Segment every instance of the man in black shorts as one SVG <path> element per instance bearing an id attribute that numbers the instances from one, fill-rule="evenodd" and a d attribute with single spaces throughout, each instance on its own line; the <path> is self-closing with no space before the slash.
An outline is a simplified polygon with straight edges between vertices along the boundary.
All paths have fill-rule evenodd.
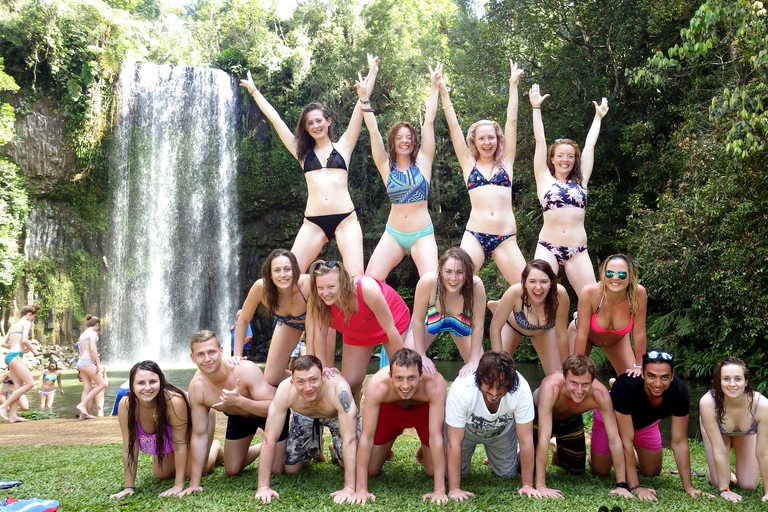
<path id="1" fill-rule="evenodd" d="M 573 474 L 583 474 L 585 470 L 586 456 L 586 447 L 583 426 L 582 414 L 591 409 L 599 409 L 605 419 L 610 441 L 610 452 L 614 463 L 617 486 L 610 492 L 626 498 L 632 498 L 625 474 L 623 453 L 610 396 L 605 386 L 595 379 L 596 369 L 595 363 L 585 355 L 573 354 L 563 362 L 563 373 L 557 372 L 549 375 L 543 379 L 540 386 L 533 395 L 538 414 L 534 422 L 534 442 L 536 446 L 535 463 L 535 476 L 536 488 L 544 498 L 559 498 L 563 497 L 559 490 L 546 487 L 546 469 L 549 452 L 549 442 L 553 432 L 557 441 L 557 464 Z"/>
<path id="2" fill-rule="evenodd" d="M 274 397 L 274 389 L 266 381 L 260 368 L 250 361 L 243 361 L 237 366 L 223 358 L 223 349 L 214 331 L 203 330 L 194 334 L 190 340 L 191 358 L 199 368 L 189 385 L 189 397 L 192 427 L 189 455 L 191 459 L 189 487 L 179 494 L 183 495 L 204 490 L 200 484 L 205 460 L 208 435 L 209 411 L 213 409 L 220 411 L 228 416 L 224 457 L 225 472 L 229 476 L 238 474 L 259 456 L 262 444 L 250 445 L 258 428 L 264 429 L 269 407 Z M 280 456 L 275 460 L 271 470 L 276 473 L 283 473 L 283 456 L 288 435 L 289 415 L 283 417 L 283 428 L 277 444 Z"/>

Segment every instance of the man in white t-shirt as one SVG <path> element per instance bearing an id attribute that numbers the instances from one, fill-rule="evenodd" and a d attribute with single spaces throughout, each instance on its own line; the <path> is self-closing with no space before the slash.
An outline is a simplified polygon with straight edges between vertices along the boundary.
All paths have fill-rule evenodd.
<path id="1" fill-rule="evenodd" d="M 482 357 L 474 374 L 458 378 L 451 384 L 446 403 L 447 467 L 449 498 L 463 500 L 474 494 L 460 488 L 461 478 L 469 473 L 472 456 L 477 444 L 485 445 L 489 466 L 499 476 L 511 478 L 517 474 L 520 465 L 521 485 L 518 493 L 525 496 L 540 497 L 533 485 L 534 458 L 533 423 L 535 412 L 531 390 L 527 382 L 517 371 L 514 361 L 510 355 L 504 352 L 487 351 Z M 518 442 L 520 447 L 519 460 L 517 455 Z"/>

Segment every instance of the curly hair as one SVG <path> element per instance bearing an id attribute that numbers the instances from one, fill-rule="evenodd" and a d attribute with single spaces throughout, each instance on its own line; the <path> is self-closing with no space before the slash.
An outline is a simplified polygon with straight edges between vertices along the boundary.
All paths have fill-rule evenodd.
<path id="1" fill-rule="evenodd" d="M 567 177 L 567 180 L 583 185 L 583 176 L 581 170 L 581 153 L 578 144 L 573 140 L 563 138 L 565 139 L 557 139 L 550 147 L 547 156 L 547 166 L 553 178 L 556 175 L 554 165 L 552 162 L 557 146 L 564 145 L 569 145 L 574 149 L 575 157 L 573 166 Z"/>
<path id="2" fill-rule="evenodd" d="M 519 385 L 519 380 L 517 376 L 517 369 L 512 356 L 505 352 L 497 352 L 488 350 L 484 354 L 479 361 L 475 376 L 475 382 L 478 389 L 484 384 L 490 387 L 497 385 L 506 389 L 506 393 L 515 393 Z"/>
<path id="3" fill-rule="evenodd" d="M 463 299 L 463 314 L 470 320 L 470 329 L 472 326 L 472 314 L 474 306 L 474 264 L 471 258 L 465 250 L 460 247 L 452 247 L 447 250 L 440 256 L 438 264 L 438 302 L 442 318 L 446 309 L 445 303 L 447 286 L 443 278 L 442 270 L 447 261 L 452 258 L 460 262 L 461 264 L 464 276 L 464 282 L 460 290 L 460 293 Z"/>
<path id="4" fill-rule="evenodd" d="M 751 373 L 745 362 L 739 358 L 731 357 L 726 357 L 718 362 L 713 369 L 713 381 L 711 391 L 714 400 L 717 423 L 722 424 L 725 413 L 724 394 L 721 381 L 722 375 L 722 368 L 727 365 L 736 365 L 742 368 L 746 384 L 745 387 L 745 393 L 748 397 L 749 401 L 749 412 L 753 413 L 754 390 L 751 385 Z"/>
<path id="5" fill-rule="evenodd" d="M 162 463 L 166 446 L 174 440 L 168 438 L 168 427 L 167 414 L 168 404 L 174 395 L 182 396 L 187 409 L 187 418 L 191 418 L 189 402 L 184 391 L 177 387 L 167 382 L 163 373 L 156 362 L 150 360 L 146 360 L 135 364 L 131 369 L 129 376 L 129 391 L 126 395 L 127 399 L 129 441 L 128 454 L 130 465 L 136 465 L 137 420 L 138 400 L 134 388 L 135 376 L 139 370 L 145 370 L 156 374 L 159 379 L 160 391 L 153 401 L 156 408 L 156 455 L 160 464 Z M 186 430 L 188 443 L 192 425 L 188 424 Z"/>
<path id="6" fill-rule="evenodd" d="M 267 257 L 261 268 L 261 274 L 263 281 L 262 298 L 261 300 L 267 310 L 268 316 L 273 316 L 279 305 L 279 293 L 277 287 L 273 281 L 271 275 L 271 266 L 274 259 L 283 256 L 288 258 L 290 262 L 292 272 L 291 287 L 295 286 L 298 282 L 301 272 L 295 255 L 291 252 L 285 249 L 278 248 L 273 250 Z"/>
<path id="7" fill-rule="evenodd" d="M 483 126 L 493 126 L 497 140 L 497 147 L 493 157 L 493 161 L 495 165 L 500 165 L 503 158 L 505 141 L 503 132 L 500 126 L 496 121 L 486 120 L 481 120 L 472 124 L 468 129 L 466 139 L 467 145 L 471 154 L 476 161 L 479 157 L 479 153 L 476 146 L 476 129 Z"/>

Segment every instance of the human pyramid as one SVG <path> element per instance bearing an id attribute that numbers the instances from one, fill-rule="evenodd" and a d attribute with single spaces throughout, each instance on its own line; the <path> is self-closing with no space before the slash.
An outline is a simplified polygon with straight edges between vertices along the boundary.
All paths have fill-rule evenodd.
<path id="1" fill-rule="evenodd" d="M 239 84 L 247 89 L 304 171 L 309 194 L 304 219 L 291 250 L 275 249 L 267 258 L 244 303 L 235 328 L 233 358 L 228 359 L 214 331 L 195 332 L 190 341 L 191 357 L 198 369 L 186 393 L 167 383 L 157 364 L 145 360 L 130 371 L 130 392 L 119 404 L 126 486 L 112 497 L 133 494 L 138 450 L 154 454 L 154 475 L 161 479 L 176 475 L 175 485 L 161 495 L 183 495 L 202 491 L 201 476 L 212 469 L 221 449 L 213 437 L 213 411 L 229 416 L 223 455 L 226 475 L 238 474 L 259 456 L 257 499 L 267 503 L 279 496 L 270 483 L 272 473 L 295 473 L 322 454 L 322 430 L 326 425 L 332 434 L 331 455 L 344 468 L 344 487 L 332 493 L 334 502 L 364 504 L 372 498 L 367 479 L 382 472 L 396 437 L 414 427 L 422 443 L 416 455 L 435 488 L 421 499 L 439 503 L 472 497 L 460 487 L 477 444 L 484 444 L 490 468 L 500 477 L 521 476 L 519 494 L 535 498 L 563 498 L 563 492 L 545 486 L 551 436 L 556 438 L 556 463 L 572 474 L 585 473 L 587 456 L 582 413 L 595 409 L 589 456 L 592 472 L 600 476 L 616 475 L 611 494 L 655 501 L 655 490 L 641 485 L 637 473 L 652 477 L 661 473 L 662 448 L 658 422 L 672 416 L 671 443 L 684 491 L 692 497 L 703 493 L 692 485 L 687 431 L 690 397 L 682 380 L 674 374 L 673 355 L 665 350 L 646 351 L 646 293 L 632 259 L 619 253 L 603 261 L 597 282 L 588 253 L 584 223 L 587 193 L 601 121 L 608 111 L 607 99 L 594 103 L 596 113 L 583 150 L 571 139 L 558 139 L 547 149 L 541 110 L 546 97 L 535 83 L 529 91 L 536 144 L 533 166 L 544 219 L 533 261 L 526 263 L 519 248 L 512 205 L 512 176 L 517 140 L 518 84 L 524 72 L 512 61 L 506 125 L 481 119 L 463 135 L 439 66 L 430 69 L 431 86 L 420 136 L 407 121 L 394 124 L 384 145 L 370 100 L 378 70 L 378 58 L 368 55 L 369 73 L 354 84 L 359 97 L 346 132 L 334 143 L 331 116 L 318 102 L 305 106 L 294 134 L 256 87 L 249 73 Z M 710 481 L 725 500 L 741 500 L 730 488 L 729 448 L 736 450 L 738 483 L 742 489 L 756 489 L 759 471 L 768 476 L 768 430 L 759 427 L 768 417 L 768 404 L 750 387 L 748 369 L 737 359 L 720 366 L 712 393 L 701 400 Z M 435 144 L 434 125 L 439 95 L 472 206 L 461 245 L 446 250 L 439 256 L 428 204 Z M 362 230 L 348 190 L 348 165 L 364 121 L 371 136 L 372 154 L 393 206 L 380 241 L 364 269 Z M 276 321 L 265 370 L 242 358 L 248 325 L 260 303 Z M 450 333 L 465 363 L 450 388 L 425 353 L 440 332 Z M 384 279 L 408 253 L 421 276 L 415 289 L 413 313 Z M 530 337 L 546 375 L 534 392 L 517 370 L 512 357 L 523 335 Z M 488 302 L 478 271 L 487 257 L 492 257 L 510 286 L 499 300 Z M 596 367 L 588 356 L 593 345 L 603 348 L 618 376 L 610 391 L 595 378 Z M 374 347 L 380 343 L 390 362 L 370 378 L 363 395 L 363 384 Z M 556 277 L 561 265 L 578 298 L 577 318 L 569 324 L 569 296 Z M 316 260 L 324 245 L 335 237 L 343 261 Z M 483 352 L 482 343 L 486 305 L 493 315 L 490 328 L 491 351 Z M 341 372 L 334 368 L 336 331 L 343 333 Z M 296 358 L 290 371 L 286 370 L 294 348 L 305 335 L 307 355 Z M 263 430 L 262 443 L 250 446 L 258 427 Z"/>

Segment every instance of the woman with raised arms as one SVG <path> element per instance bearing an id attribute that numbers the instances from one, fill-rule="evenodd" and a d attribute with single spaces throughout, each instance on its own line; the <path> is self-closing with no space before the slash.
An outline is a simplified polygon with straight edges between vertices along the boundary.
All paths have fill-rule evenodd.
<path id="1" fill-rule="evenodd" d="M 134 364 L 129 373 L 129 392 L 121 398 L 118 407 L 118 419 L 122 435 L 122 455 L 125 485 L 121 491 L 113 494 L 109 498 L 122 498 L 135 493 L 138 451 L 153 455 L 152 467 L 153 475 L 158 479 L 175 478 L 174 486 L 159 494 L 160 497 L 178 495 L 183 489 L 190 459 L 187 455 L 190 429 L 190 410 L 188 400 L 184 391 L 168 382 L 156 362 L 147 360 Z M 205 474 L 212 469 L 219 453 L 220 445 L 219 440 L 213 440 L 213 431 L 208 433 L 211 441 Z M 216 425 L 211 421 L 211 428 Z"/>
<path id="2" fill-rule="evenodd" d="M 741 489 L 755 490 L 759 483 L 758 469 L 763 479 L 764 491 L 762 502 L 768 502 L 768 487 L 765 482 L 768 477 L 768 403 L 763 395 L 752 389 L 750 369 L 741 359 L 728 357 L 718 362 L 714 368 L 712 389 L 703 396 L 699 402 L 701 431 L 708 467 L 708 478 L 711 484 L 719 489 L 720 496 L 729 501 L 737 502 L 743 499 L 740 495 L 730 490 L 731 472 L 731 448 L 734 452 L 736 481 Z"/>
<path id="3" fill-rule="evenodd" d="M 647 341 L 646 330 L 647 292 L 639 283 L 638 273 L 632 259 L 623 254 L 615 254 L 607 258 L 600 267 L 600 282 L 583 287 L 578 303 L 578 319 L 571 323 L 569 336 L 575 331 L 574 352 L 589 356 L 592 345 L 601 347 L 614 368 L 617 374 L 628 373 L 632 375 L 640 375 L 642 367 L 642 357 L 646 350 Z M 630 338 L 630 334 L 634 342 L 634 353 Z"/>
<path id="4" fill-rule="evenodd" d="M 234 357 L 242 356 L 247 328 L 260 303 L 265 306 L 268 316 L 274 317 L 275 325 L 264 371 L 265 378 L 269 384 L 276 387 L 287 375 L 286 369 L 292 353 L 305 330 L 305 318 L 307 310 L 307 299 L 310 294 L 310 277 L 306 274 L 301 274 L 297 260 L 293 253 L 284 249 L 275 249 L 269 254 L 261 268 L 262 277 L 253 284 L 243 305 L 236 325 Z"/>
<path id="5" fill-rule="evenodd" d="M 480 120 L 469 127 L 465 141 L 445 83 L 441 78 L 439 82 L 442 101 L 454 148 L 461 167 L 471 202 L 471 212 L 461 244 L 473 260 L 475 271 L 479 272 L 486 257 L 492 256 L 502 274 L 510 284 L 518 283 L 525 264 L 525 260 L 518 246 L 516 237 L 517 231 L 512 205 L 512 178 L 516 149 L 518 102 L 518 84 L 523 72 L 516 64 L 510 61 L 509 98 L 506 123 L 504 132 L 496 121 Z"/>
<path id="6" fill-rule="evenodd" d="M 474 265 L 468 253 L 460 247 L 453 247 L 444 252 L 439 259 L 438 271 L 423 276 L 418 282 L 415 290 L 412 328 L 413 344 L 407 338 L 406 346 L 412 346 L 422 357 L 423 369 L 428 373 L 436 373 L 435 364 L 425 354 L 437 334 L 443 332 L 449 333 L 456 344 L 465 364 L 459 372 L 459 376 L 466 376 L 475 370 L 483 353 L 482 341 L 485 315 L 486 294 L 482 280 L 474 274 Z"/>
<path id="7" fill-rule="evenodd" d="M 271 104 L 258 91 L 249 72 L 246 79 L 240 81 L 240 85 L 248 90 L 265 116 L 270 120 L 286 147 L 302 166 L 307 184 L 308 197 L 304 220 L 291 250 L 296 256 L 301 273 L 305 271 L 327 242 L 336 237 L 339 250 L 346 265 L 355 274 L 362 274 L 364 267 L 362 233 L 357 214 L 348 190 L 348 165 L 362 126 L 360 111 L 363 104 L 360 100 L 356 103 L 348 128 L 338 141 L 334 143 L 332 137 L 332 120 L 330 114 L 320 103 L 314 102 L 305 106 L 301 114 L 294 135 Z M 378 59 L 368 54 L 369 72 L 367 79 L 368 87 L 372 89 L 378 69 Z"/>
<path id="8" fill-rule="evenodd" d="M 11 327 L 2 342 L 2 347 L 9 349 L 4 360 L 9 370 L 11 379 L 14 383 L 15 389 L 0 406 L 0 418 L 10 422 L 21 422 L 29 420 L 17 416 L 19 401 L 28 391 L 34 387 L 34 380 L 30 371 L 23 360 L 24 353 L 30 352 L 36 357 L 40 355 L 30 341 L 30 333 L 37 314 L 41 308 L 38 304 L 24 306 L 20 312 L 20 318 Z"/>
<path id="9" fill-rule="evenodd" d="M 386 149 L 372 108 L 362 108 L 363 117 L 370 134 L 373 159 L 384 182 L 392 206 L 385 230 L 369 261 L 365 274 L 383 281 L 406 254 L 410 253 L 421 277 L 437 269 L 437 246 L 432 222 L 428 209 L 428 200 L 435 147 L 434 122 L 437 107 L 438 87 L 442 66 L 438 64 L 434 70 L 430 67 L 431 91 L 427 101 L 422 130 L 421 147 L 415 128 L 408 122 L 397 122 L 389 129 Z M 369 105 L 369 89 L 367 80 L 355 84 L 361 103 Z"/>
<path id="10" fill-rule="evenodd" d="M 568 333 L 568 319 L 570 303 L 566 289 L 557 282 L 557 277 L 549 264 L 543 260 L 535 259 L 528 263 L 522 273 L 521 282 L 511 285 L 496 305 L 490 327 L 491 348 L 495 351 L 504 351 L 513 356 L 523 336 L 529 336 L 539 358 L 543 369 L 546 375 L 562 370 L 562 364 L 569 354 Z"/>
<path id="11" fill-rule="evenodd" d="M 557 139 L 547 152 L 545 133 L 541 112 L 541 105 L 550 94 L 541 95 L 538 84 L 534 84 L 528 93 L 533 111 L 533 124 L 536 143 L 534 159 L 534 173 L 543 214 L 543 223 L 535 253 L 535 258 L 547 261 L 557 274 L 559 265 L 564 266 L 569 282 L 579 297 L 584 286 L 596 282 L 591 261 L 587 252 L 587 235 L 584 224 L 587 201 L 587 185 L 593 169 L 595 146 L 599 135 L 602 119 L 608 112 L 607 98 L 603 98 L 599 105 L 593 101 L 596 113 L 586 139 L 583 154 L 579 149 L 578 144 L 570 139 Z"/>
<path id="12" fill-rule="evenodd" d="M 375 345 L 381 344 L 389 357 L 403 346 L 404 338 L 410 322 L 410 313 L 405 303 L 395 290 L 385 283 L 368 276 L 351 277 L 341 262 L 317 260 L 310 267 L 310 297 L 306 320 L 307 338 L 307 353 L 318 357 L 323 363 L 324 368 L 333 368 L 335 354 L 335 339 L 325 342 L 328 328 L 332 327 L 343 334 L 343 344 L 341 374 L 347 380 L 358 404 L 367 368 Z"/>

